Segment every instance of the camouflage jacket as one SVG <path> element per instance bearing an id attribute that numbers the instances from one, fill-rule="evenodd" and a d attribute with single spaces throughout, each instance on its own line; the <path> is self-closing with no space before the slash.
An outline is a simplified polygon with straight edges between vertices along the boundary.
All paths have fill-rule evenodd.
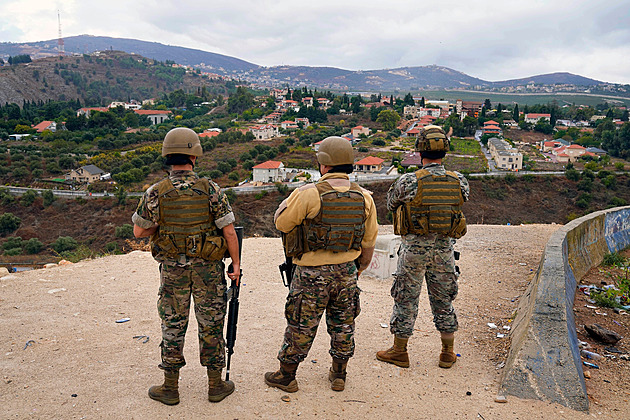
<path id="1" fill-rule="evenodd" d="M 415 173 L 408 173 L 403 175 L 394 182 L 388 191 L 387 196 L 387 210 L 394 211 L 402 204 L 413 200 L 417 193 L 418 185 L 417 179 Z M 455 172 L 459 178 L 462 195 L 464 201 L 468 201 L 470 193 L 469 183 L 465 177 L 460 172 Z M 444 175 L 446 170 L 442 164 L 432 163 L 421 168 L 437 175 Z"/>
<path id="2" fill-rule="evenodd" d="M 158 182 L 149 187 L 140 199 L 136 211 L 132 217 L 132 222 L 139 227 L 146 229 L 153 227 L 159 222 L 159 203 L 158 190 L 157 186 Z M 210 180 L 209 198 L 210 206 L 210 211 L 214 217 L 215 223 L 220 235 L 223 228 L 235 222 L 235 218 L 227 197 L 216 183 Z M 182 190 L 191 188 L 200 177 L 192 171 L 178 170 L 171 173 L 169 177 L 175 188 Z M 187 258 L 187 261 L 159 261 L 172 265 L 179 265 L 202 264 L 207 263 L 205 260 L 197 258 Z"/>

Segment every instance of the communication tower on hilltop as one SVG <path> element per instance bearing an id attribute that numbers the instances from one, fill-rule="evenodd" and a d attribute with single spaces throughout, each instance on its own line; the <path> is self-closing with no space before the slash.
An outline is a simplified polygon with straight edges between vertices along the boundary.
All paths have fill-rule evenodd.
<path id="1" fill-rule="evenodd" d="M 60 56 L 64 56 L 65 54 L 64 41 L 62 37 L 60 14 L 59 9 L 58 12 L 58 55 Z"/>

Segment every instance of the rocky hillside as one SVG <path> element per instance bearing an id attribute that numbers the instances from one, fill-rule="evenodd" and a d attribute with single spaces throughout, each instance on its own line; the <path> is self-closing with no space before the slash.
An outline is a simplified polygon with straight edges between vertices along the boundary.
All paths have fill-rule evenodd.
<path id="1" fill-rule="evenodd" d="M 180 89 L 186 92 L 193 92 L 205 85 L 210 93 L 226 93 L 225 81 L 216 79 L 210 79 L 194 72 L 187 72 L 182 68 L 178 68 L 134 54 L 117 51 L 106 51 L 99 54 L 61 57 L 57 56 L 37 59 L 29 63 L 0 67 L 0 103 L 15 103 L 22 105 L 24 101 L 35 102 L 54 100 L 78 100 L 83 104 L 94 106 L 108 103 L 114 100 L 145 99 L 160 96 L 165 93 Z"/>

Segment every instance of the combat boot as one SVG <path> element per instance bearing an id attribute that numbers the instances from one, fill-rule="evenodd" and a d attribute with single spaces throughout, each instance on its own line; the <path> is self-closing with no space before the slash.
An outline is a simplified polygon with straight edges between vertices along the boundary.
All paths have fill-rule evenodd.
<path id="1" fill-rule="evenodd" d="M 394 345 L 387 350 L 376 352 L 376 358 L 381 361 L 393 364 L 400 367 L 407 368 L 410 366 L 409 361 L 407 350 L 407 346 L 408 338 L 404 338 L 394 335 Z"/>
<path id="2" fill-rule="evenodd" d="M 442 344 L 442 349 L 439 358 L 439 367 L 444 368 L 451 368 L 457 360 L 457 355 L 453 352 L 454 346 L 454 337 L 449 338 L 441 338 Z"/>
<path id="3" fill-rule="evenodd" d="M 232 381 L 222 381 L 222 370 L 212 370 L 209 368 L 207 369 L 208 377 L 208 400 L 211 402 L 219 402 L 234 392 L 235 386 Z"/>
<path id="4" fill-rule="evenodd" d="M 279 371 L 273 372 L 268 372 L 264 374 L 266 384 L 270 386 L 278 388 L 290 393 L 298 391 L 298 384 L 295 378 L 298 365 L 297 363 L 293 364 L 285 363 L 281 362 Z"/>
<path id="5" fill-rule="evenodd" d="M 180 402 L 179 398 L 178 387 L 179 370 L 164 370 L 164 381 L 163 385 L 152 386 L 148 392 L 149 397 L 166 405 L 175 405 Z"/>
<path id="6" fill-rule="evenodd" d="M 347 360 L 341 359 L 333 358 L 333 363 L 330 369 L 329 374 L 329 380 L 331 383 L 331 389 L 334 391 L 344 391 L 345 387 Z"/>

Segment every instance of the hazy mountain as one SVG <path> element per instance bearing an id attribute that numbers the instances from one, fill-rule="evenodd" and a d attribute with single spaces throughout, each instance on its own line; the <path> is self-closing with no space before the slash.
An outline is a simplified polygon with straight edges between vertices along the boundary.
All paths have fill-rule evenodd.
<path id="1" fill-rule="evenodd" d="M 114 50 L 137 54 L 147 58 L 161 61 L 172 60 L 179 64 L 195 66 L 202 65 L 210 69 L 216 69 L 218 73 L 231 73 L 237 71 L 247 71 L 259 67 L 254 64 L 232 57 L 200 50 L 132 39 L 85 35 L 64 37 L 65 54 L 80 53 L 88 54 L 97 51 Z M 30 54 L 33 59 L 58 54 L 57 47 L 57 39 L 53 40 L 25 43 L 0 43 L 0 56 L 9 55 Z"/>
<path id="2" fill-rule="evenodd" d="M 262 67 L 246 61 L 224 55 L 193 49 L 131 39 L 84 35 L 64 38 L 66 53 L 91 53 L 96 51 L 115 50 L 137 54 L 144 57 L 161 61 L 171 60 L 179 64 L 194 66 L 209 71 L 256 83 L 270 85 L 310 86 L 331 89 L 358 91 L 415 91 L 423 89 L 468 88 L 487 88 L 524 85 L 531 83 L 544 84 L 569 84 L 586 86 L 599 85 L 603 82 L 568 73 L 555 73 L 497 82 L 486 81 L 446 67 L 435 65 L 376 70 L 353 71 L 330 67 L 286 66 Z M 57 55 L 57 40 L 26 43 L 0 43 L 0 56 L 27 54 L 34 58 Z"/>
<path id="3" fill-rule="evenodd" d="M 533 76 L 526 78 L 508 80 L 504 81 L 494 82 L 491 84 L 496 87 L 525 85 L 533 83 L 536 84 L 568 84 L 584 86 L 591 86 L 604 83 L 604 82 L 565 72 L 560 72 L 554 73 Z"/>

